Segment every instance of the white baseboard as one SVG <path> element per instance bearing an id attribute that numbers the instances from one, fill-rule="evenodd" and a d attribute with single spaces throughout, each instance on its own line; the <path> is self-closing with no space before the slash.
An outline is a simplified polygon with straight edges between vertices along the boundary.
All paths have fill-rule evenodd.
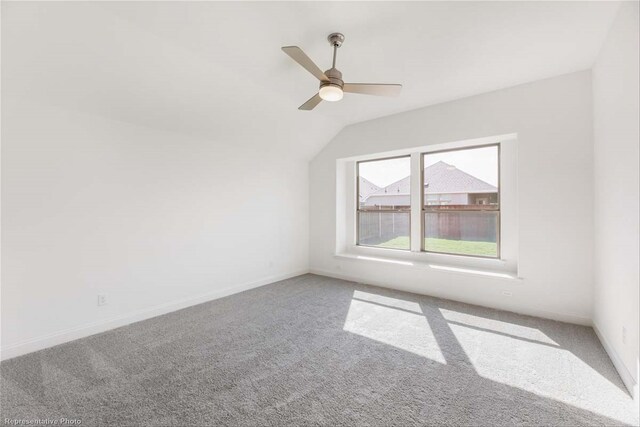
<path id="1" fill-rule="evenodd" d="M 569 323 L 587 326 L 592 326 L 592 321 L 590 318 L 568 313 L 560 313 L 539 309 L 514 305 L 491 306 L 468 300 L 460 300 L 445 295 L 426 293 L 421 294 L 445 299 L 454 300 L 469 304 L 482 306 L 499 310 L 514 312 L 514 313 L 553 320 Z M 364 280 L 358 277 L 326 270 L 312 268 L 309 272 L 313 274 L 336 278 L 349 281 L 358 282 L 386 288 L 415 293 L 421 293 L 416 291 L 393 286 L 390 282 L 371 280 Z"/>
<path id="2" fill-rule="evenodd" d="M 592 326 L 601 343 L 619 374 L 622 380 L 636 404 L 640 406 L 640 400 L 638 384 L 629 371 L 616 351 L 603 334 L 595 323 Z"/>
<path id="3" fill-rule="evenodd" d="M 104 320 L 67 329 L 4 347 L 0 351 L 0 360 L 5 360 L 33 352 L 106 331 L 195 305 L 266 285 L 272 283 L 308 273 L 308 270 L 299 270 L 284 274 L 271 276 L 255 281 L 220 289 L 193 297 L 183 299 L 141 310 L 128 314 Z"/>

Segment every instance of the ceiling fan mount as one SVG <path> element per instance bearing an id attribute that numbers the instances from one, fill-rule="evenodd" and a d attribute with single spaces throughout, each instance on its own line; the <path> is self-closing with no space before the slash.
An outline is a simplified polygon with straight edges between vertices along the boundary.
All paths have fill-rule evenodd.
<path id="1" fill-rule="evenodd" d="M 342 73 L 335 67 L 336 61 L 337 49 L 342 46 L 345 39 L 343 33 L 330 33 L 327 39 L 333 48 L 333 54 L 332 67 L 324 72 L 297 46 L 288 46 L 282 47 L 283 51 L 320 81 L 318 93 L 298 108 L 301 110 L 312 110 L 323 100 L 332 102 L 342 100 L 344 92 L 384 96 L 394 96 L 398 95 L 403 85 L 395 84 L 344 83 Z"/>
<path id="2" fill-rule="evenodd" d="M 331 33 L 327 38 L 330 44 L 335 47 L 341 47 L 345 39 L 345 36 L 341 33 L 335 32 L 337 33 Z"/>

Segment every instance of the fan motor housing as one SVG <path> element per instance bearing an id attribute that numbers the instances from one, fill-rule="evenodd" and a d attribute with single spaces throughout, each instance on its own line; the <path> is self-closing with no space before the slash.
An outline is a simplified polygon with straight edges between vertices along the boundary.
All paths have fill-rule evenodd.
<path id="1" fill-rule="evenodd" d="M 330 85 L 339 87 L 342 89 L 344 85 L 344 81 L 342 79 L 342 74 L 337 68 L 332 68 L 325 71 L 324 73 L 327 77 L 329 81 L 321 81 L 320 88 Z"/>

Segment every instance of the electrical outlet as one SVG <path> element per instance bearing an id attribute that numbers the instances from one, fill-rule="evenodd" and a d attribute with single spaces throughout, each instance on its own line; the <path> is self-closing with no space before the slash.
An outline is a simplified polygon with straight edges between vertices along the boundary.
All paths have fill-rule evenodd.
<path id="1" fill-rule="evenodd" d="M 626 327 L 623 326 L 622 329 L 622 343 L 625 344 L 626 344 Z"/>
<path id="2" fill-rule="evenodd" d="M 98 294 L 97 299 L 97 304 L 98 306 L 102 306 L 107 304 L 107 295 L 105 294 Z"/>
<path id="3" fill-rule="evenodd" d="M 504 296 L 511 297 L 513 296 L 513 293 L 512 292 L 507 290 L 503 290 L 502 293 Z"/>

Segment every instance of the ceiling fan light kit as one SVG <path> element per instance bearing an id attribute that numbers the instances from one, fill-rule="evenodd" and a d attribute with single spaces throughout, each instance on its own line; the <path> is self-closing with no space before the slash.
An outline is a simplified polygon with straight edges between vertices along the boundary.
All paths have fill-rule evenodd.
<path id="1" fill-rule="evenodd" d="M 345 92 L 384 96 L 398 96 L 403 85 L 395 84 L 345 83 L 342 78 L 342 73 L 335 67 L 336 61 L 337 49 L 342 46 L 345 39 L 344 35 L 340 33 L 333 33 L 328 36 L 328 40 L 333 48 L 333 56 L 332 67 L 324 72 L 297 46 L 288 46 L 282 47 L 282 50 L 300 65 L 317 78 L 320 82 L 318 93 L 311 98 L 299 107 L 300 110 L 311 110 L 317 106 L 322 100 L 333 102 L 341 100 Z"/>
<path id="2" fill-rule="evenodd" d="M 320 87 L 319 92 L 319 96 L 325 101 L 333 102 L 338 101 L 342 99 L 344 93 L 342 87 L 332 84 L 327 84 Z"/>

